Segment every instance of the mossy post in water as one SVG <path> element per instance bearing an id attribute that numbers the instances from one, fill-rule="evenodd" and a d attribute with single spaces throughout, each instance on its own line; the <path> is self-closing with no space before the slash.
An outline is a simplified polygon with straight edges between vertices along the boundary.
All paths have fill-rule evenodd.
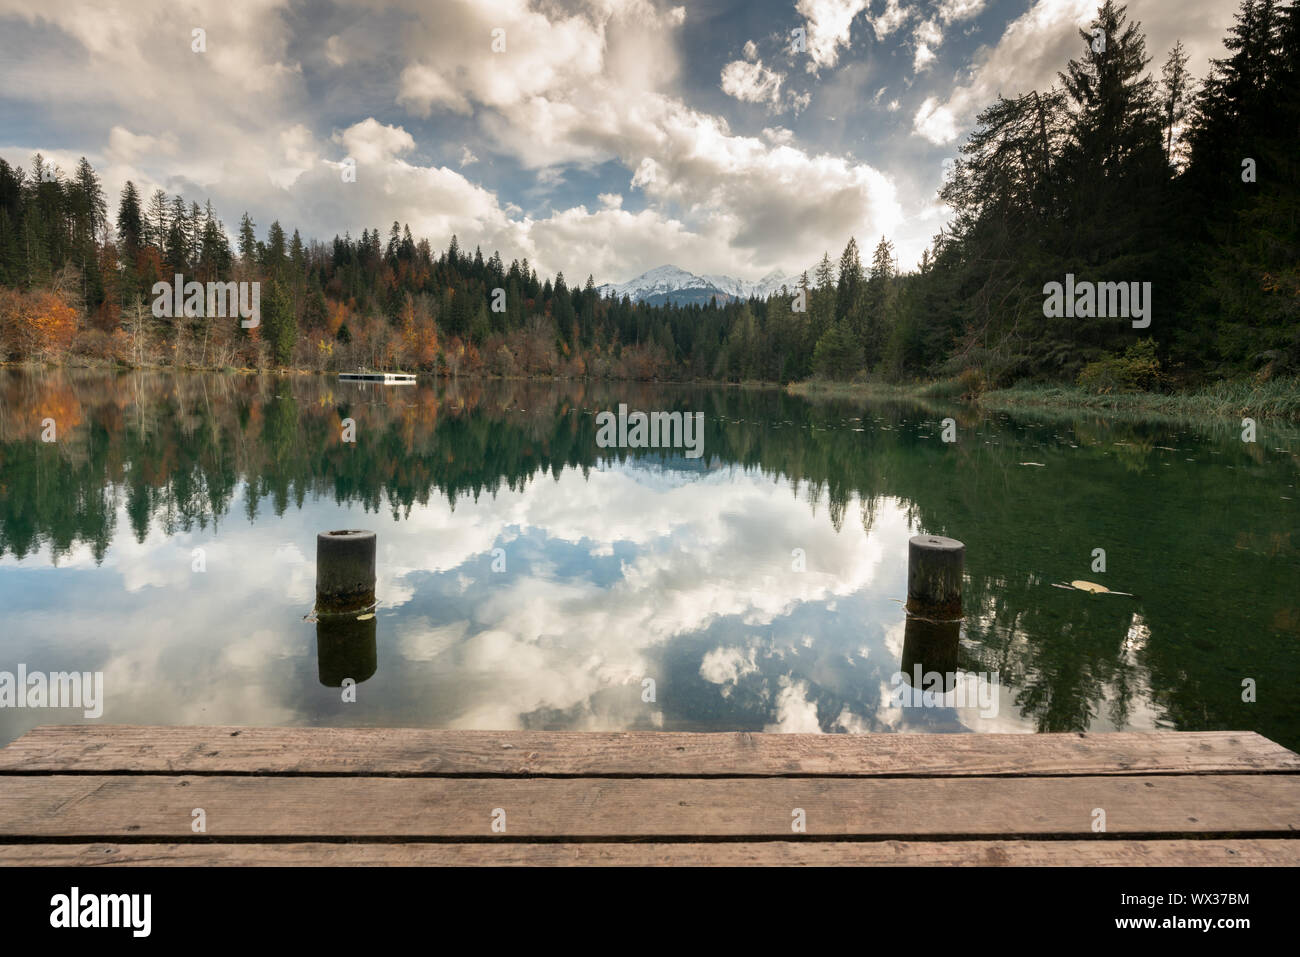
<path id="1" fill-rule="evenodd" d="M 907 613 L 914 616 L 940 621 L 958 620 L 962 614 L 962 590 L 965 546 L 962 542 L 942 536 L 920 535 L 909 539 Z"/>
<path id="2" fill-rule="evenodd" d="M 375 603 L 376 559 L 376 536 L 374 532 L 361 530 L 337 530 L 317 534 L 317 549 L 316 610 L 318 614 L 331 614 L 362 611 Z"/>

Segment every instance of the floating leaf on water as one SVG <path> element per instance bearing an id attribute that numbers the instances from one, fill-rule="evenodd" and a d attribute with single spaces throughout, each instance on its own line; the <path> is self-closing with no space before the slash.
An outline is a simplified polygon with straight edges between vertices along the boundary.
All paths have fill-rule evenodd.
<path id="1" fill-rule="evenodd" d="M 1099 584 L 1082 580 L 1076 580 L 1068 584 L 1052 583 L 1054 587 L 1070 590 L 1084 591 L 1093 594 L 1106 594 L 1137 598 L 1138 596 L 1132 593 L 1114 591 Z"/>

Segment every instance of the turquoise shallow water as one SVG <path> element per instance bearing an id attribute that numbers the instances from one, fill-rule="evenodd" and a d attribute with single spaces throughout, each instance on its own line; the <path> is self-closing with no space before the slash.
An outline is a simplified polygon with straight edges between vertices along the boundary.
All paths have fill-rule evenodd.
<path id="1" fill-rule="evenodd" d="M 961 407 L 809 402 L 776 392 L 620 385 L 489 383 L 383 388 L 324 379 L 0 371 L 0 672 L 103 672 L 103 723 L 405 726 L 467 728 L 878 731 L 1256 730 L 1292 748 L 1300 745 L 1300 511 L 1297 480 L 1300 440 L 1263 424 L 1257 443 L 1243 444 L 1232 424 L 1106 423 L 1093 416 L 1054 419 L 980 414 Z M 311 622 L 316 532 L 346 526 L 377 531 L 380 604 L 373 619 L 338 628 Z M 907 539 L 920 532 L 947 534 L 966 542 L 965 620 L 958 633 L 927 635 L 904 621 Z M 594 414 L 622 403 L 634 409 L 705 413 L 704 455 L 598 448 Z M 916 666 L 954 672 L 972 693 L 899 705 L 897 673 Z M 0 743 L 36 725 L 89 720 L 77 708 L 0 708 Z M 1079 578 L 1137 596 L 1090 595 L 1051 586 Z M 953 417 L 958 441 L 941 442 L 942 418 Z M 41 442 L 43 419 L 56 420 L 58 441 Z M 356 443 L 340 442 L 342 420 L 356 422 Z M 357 680 L 353 702 L 337 687 L 344 676 Z M 1106 571 L 1093 571 L 1096 548 L 1105 549 Z M 1254 682 L 1255 701 L 1243 701 L 1243 682 Z"/>

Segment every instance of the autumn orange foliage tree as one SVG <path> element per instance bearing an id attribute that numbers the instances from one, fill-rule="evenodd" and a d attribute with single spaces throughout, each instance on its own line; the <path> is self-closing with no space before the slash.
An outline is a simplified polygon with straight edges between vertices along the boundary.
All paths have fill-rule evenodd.
<path id="1" fill-rule="evenodd" d="M 58 293 L 47 290 L 24 291 L 16 289 L 2 289 L 0 293 L 0 348 L 11 358 L 43 358 L 60 355 L 68 349 L 77 331 L 79 312 Z"/>
<path id="2" fill-rule="evenodd" d="M 437 356 L 439 343 L 436 326 L 432 318 L 422 305 L 418 306 L 408 294 L 401 310 L 401 325 L 402 345 L 405 359 L 417 369 L 431 370 Z"/>

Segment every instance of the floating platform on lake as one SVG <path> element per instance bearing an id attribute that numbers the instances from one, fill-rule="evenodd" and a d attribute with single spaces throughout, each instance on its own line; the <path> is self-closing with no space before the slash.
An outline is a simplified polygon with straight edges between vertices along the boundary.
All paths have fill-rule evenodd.
<path id="1" fill-rule="evenodd" d="M 354 381 L 377 382 L 385 384 L 413 384 L 417 381 L 415 374 L 387 373 L 340 373 L 337 378 L 342 381 Z"/>
<path id="2" fill-rule="evenodd" d="M 78 726 L 37 728 L 0 750 L 0 865 L 186 864 L 195 865 L 313 864 L 1002 865 L 1294 865 L 1300 862 L 1300 756 L 1254 733 L 938 734 L 581 733 L 279 728 Z M 1105 831 L 1095 831 L 1098 809 L 1105 812 Z M 206 831 L 191 829 L 201 807 Z"/>

